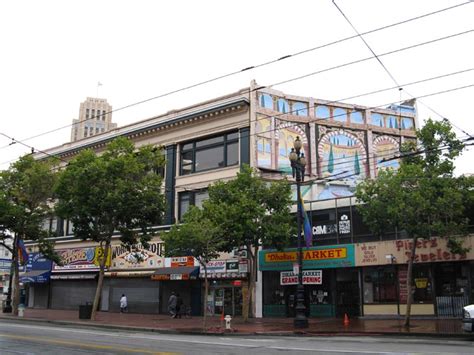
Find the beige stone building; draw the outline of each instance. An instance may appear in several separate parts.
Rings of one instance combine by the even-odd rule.
[[[244,163],[258,169],[269,178],[290,172],[288,154],[297,136],[301,139],[307,160],[306,179],[313,182],[302,187],[302,193],[311,223],[314,245],[308,249],[303,268],[307,274],[306,298],[308,315],[312,317],[350,315],[402,314],[407,295],[402,288],[406,265],[398,249],[404,245],[406,236],[400,231],[388,231],[384,240],[373,236],[363,224],[352,196],[357,182],[368,177],[376,177],[379,169],[389,166],[397,168],[400,145],[407,140],[414,140],[418,124],[414,102],[395,104],[386,107],[368,107],[288,94],[276,90],[263,88],[252,82],[250,86],[236,92],[120,127],[95,135],[95,128],[87,137],[44,151],[49,155],[55,155],[66,161],[73,158],[82,149],[91,148],[100,153],[110,141],[119,136],[127,137],[138,146],[149,144],[163,146],[166,157],[163,188],[167,203],[165,224],[155,228],[163,232],[182,217],[190,205],[200,205],[207,197],[207,187],[215,181],[232,179]],[[144,255],[144,261],[137,261],[115,241],[102,296],[101,310],[118,311],[119,294],[126,292],[129,299],[130,311],[151,313],[166,312],[166,301],[171,290],[178,291],[195,314],[201,313],[204,296],[198,268],[189,258],[164,258],[162,241],[156,235],[147,251],[137,245],[137,251]],[[52,220],[50,224],[58,233],[56,248],[72,262],[64,267],[53,266],[50,285],[32,284],[35,300],[30,305],[57,308],[74,308],[91,299],[95,289],[98,268],[94,263],[95,246],[75,239],[72,226],[68,221]],[[414,314],[447,315],[446,302],[464,302],[474,296],[469,285],[474,281],[474,266],[472,253],[462,258],[449,256],[442,241],[437,241],[437,251],[424,252],[424,245],[420,245],[420,255],[429,255],[415,270],[418,287],[415,296]],[[294,247],[281,251],[261,250],[259,257],[259,269],[254,308],[257,317],[294,315],[295,288],[293,270]],[[210,313],[238,315],[242,313],[242,289],[247,283],[247,266],[244,253],[235,252],[212,262],[212,286],[206,298]],[[430,254],[443,256],[434,263]],[[48,156],[40,151],[35,156],[39,159]]]
[[[117,127],[116,123],[112,123],[112,106],[108,103],[106,99],[100,98],[94,98],[88,97],[85,101],[80,104],[79,117],[78,119],[73,119],[73,122],[71,130],[71,141],[73,142],[102,133],[106,132]]]

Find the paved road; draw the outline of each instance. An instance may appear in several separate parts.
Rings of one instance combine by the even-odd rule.
[[[179,354],[307,354],[382,354],[386,355],[401,354],[474,354],[474,342],[450,339],[424,339],[384,337],[310,337],[214,336],[182,335],[95,329],[22,322],[0,321],[0,355],[33,354]]]

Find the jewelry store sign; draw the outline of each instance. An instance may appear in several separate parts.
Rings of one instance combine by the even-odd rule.
[[[322,285],[322,270],[304,270],[303,273],[303,281],[302,279],[304,285]],[[298,285],[298,275],[291,271],[285,271],[280,273],[280,285],[284,286],[289,285]]]

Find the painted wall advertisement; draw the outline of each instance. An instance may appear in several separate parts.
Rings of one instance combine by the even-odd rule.
[[[155,242],[149,242],[149,248],[145,249],[141,244],[135,246],[129,250],[129,249],[121,245],[115,245],[111,247],[112,251],[112,261],[110,270],[116,271],[136,269],[137,270],[162,268],[164,265],[164,259],[163,255],[164,247],[164,243],[160,241]]]
[[[327,268],[348,267],[355,266],[354,251],[354,246],[351,244],[343,244],[335,246],[330,246],[303,248],[303,269],[307,270],[315,268]],[[288,249],[288,250],[281,252],[273,250],[263,250],[259,252],[259,267],[261,271],[286,271],[293,270],[293,263],[298,260],[298,253],[296,249]]]
[[[103,254],[102,248],[98,247],[89,247],[87,248],[75,248],[60,250],[55,250],[58,254],[62,261],[62,265],[53,264],[53,272],[69,272],[92,271],[99,271],[99,259]],[[106,262],[106,266],[109,267],[111,263],[111,252],[109,251],[108,259]]]
[[[363,266],[380,265],[392,263],[397,264],[406,264],[411,254],[412,240],[408,239],[385,241],[377,242],[361,243],[355,244],[355,256],[356,266]],[[455,254],[450,252],[447,246],[447,240],[439,237],[428,239],[422,239],[417,241],[415,259],[415,263],[456,261],[470,259],[474,259],[474,237],[470,236],[463,239],[463,247],[471,249],[465,254]]]

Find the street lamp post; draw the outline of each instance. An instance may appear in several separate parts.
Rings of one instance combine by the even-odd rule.
[[[308,320],[306,316],[306,309],[304,299],[303,271],[302,250],[302,238],[301,234],[302,230],[301,225],[302,207],[300,202],[299,204],[300,196],[300,185],[304,180],[306,161],[303,151],[301,153],[302,143],[299,137],[296,137],[294,144],[294,148],[292,148],[289,157],[291,165],[293,178],[296,180],[297,194],[297,236],[298,258],[298,275],[297,296],[296,315],[294,321],[294,328],[308,328]]]

